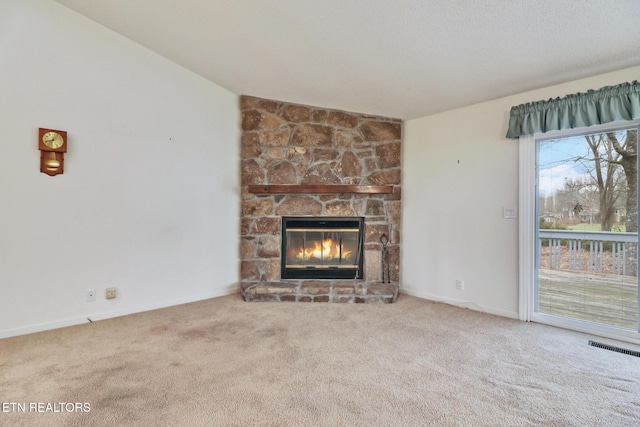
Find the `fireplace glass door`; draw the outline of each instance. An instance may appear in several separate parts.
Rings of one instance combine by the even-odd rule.
[[[283,217],[282,256],[282,264],[281,275],[283,279],[363,279],[363,264],[362,250],[363,244],[363,218],[347,218],[339,217],[335,218]]]

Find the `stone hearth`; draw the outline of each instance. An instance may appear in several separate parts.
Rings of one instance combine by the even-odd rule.
[[[242,124],[241,168],[242,172],[241,233],[241,291],[246,301],[271,301],[385,303],[396,301],[399,286],[401,221],[401,120],[325,109],[251,97],[241,96]],[[364,249],[364,278],[360,280],[284,280],[280,279],[281,216],[365,217]],[[332,185],[393,186],[390,194],[257,194],[249,192],[249,185]],[[389,283],[382,283],[382,245],[379,240],[384,233],[388,237]]]

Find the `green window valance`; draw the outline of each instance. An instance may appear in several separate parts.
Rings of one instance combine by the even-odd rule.
[[[507,138],[517,139],[523,135],[532,135],[536,133],[542,133],[553,130],[569,129],[607,123],[620,120],[625,121],[640,119],[640,84],[637,80],[630,83],[629,82],[614,86],[609,86],[596,90],[590,90],[585,93],[579,93],[545,101],[541,101],[514,106],[511,110]]]

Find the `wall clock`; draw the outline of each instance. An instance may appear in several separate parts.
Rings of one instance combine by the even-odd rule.
[[[40,171],[51,176],[64,173],[64,154],[67,150],[67,131],[39,128],[38,148],[41,152]]]

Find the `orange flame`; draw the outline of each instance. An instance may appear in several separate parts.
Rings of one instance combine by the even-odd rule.
[[[347,259],[352,252],[344,249],[344,247],[334,243],[332,239],[328,238],[321,242],[319,241],[314,242],[315,248],[301,249],[295,259],[307,261],[313,259],[329,261],[343,259],[343,260]]]

